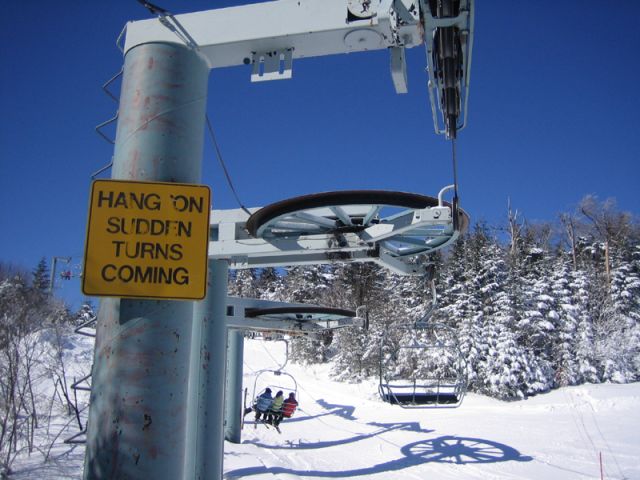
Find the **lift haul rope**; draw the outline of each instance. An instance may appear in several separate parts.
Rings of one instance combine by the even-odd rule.
[[[454,191],[454,203],[457,207],[458,199],[458,189],[457,166],[457,158],[456,149],[455,138],[451,138],[452,152],[452,167],[453,171]]]
[[[237,192],[234,186],[227,168],[218,145],[208,114],[205,117],[209,133],[217,155],[217,157],[225,175],[228,184],[237,202],[241,209],[249,215],[251,215],[251,213],[244,205],[241,201]]]

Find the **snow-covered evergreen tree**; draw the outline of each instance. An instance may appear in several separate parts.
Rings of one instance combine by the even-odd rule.
[[[555,300],[557,317],[553,346],[553,368],[555,372],[554,379],[556,385],[564,386],[577,384],[582,379],[576,353],[577,344],[576,339],[579,322],[579,307],[573,303],[574,297],[571,288],[571,258],[563,252],[559,252],[553,262],[553,267],[549,281]]]
[[[333,275],[329,267],[322,265],[312,265],[314,266],[294,267],[288,270],[284,279],[285,301],[297,303],[314,304],[322,304],[322,299],[326,294],[333,279]],[[332,332],[327,332],[322,335],[295,337],[292,342],[292,360],[302,363],[319,363],[327,361],[330,355],[330,348],[332,341]]]
[[[577,365],[577,383],[589,382],[590,383],[598,383],[600,379],[598,372],[598,362],[596,350],[593,323],[593,313],[592,302],[590,293],[594,288],[592,284],[593,279],[584,268],[573,271],[570,275],[570,286],[572,293],[572,303],[575,307],[575,314],[577,322],[576,329],[576,336],[574,340],[575,348],[575,361]]]
[[[396,313],[389,312],[385,305],[389,289],[389,274],[375,264],[341,264],[334,270],[335,277],[328,297],[329,303],[333,306],[351,309],[359,307],[366,307],[369,317],[370,329],[352,328],[341,329],[335,332],[333,350],[334,357],[333,370],[334,374],[343,379],[358,380],[377,373],[379,361],[379,348],[380,336],[390,316],[394,317]]]
[[[258,280],[256,269],[244,269],[236,270],[230,275],[229,280],[228,291],[229,295],[237,296],[247,298],[257,298],[259,295],[257,285],[257,278]]]
[[[32,274],[32,286],[35,291],[43,295],[47,293],[50,287],[50,280],[49,269],[45,258],[43,257],[39,262]]]
[[[515,330],[517,325],[517,315],[514,299],[520,292],[514,289],[512,273],[505,260],[506,254],[496,240],[488,238],[485,231],[480,231],[475,234],[482,236],[478,240],[483,246],[478,264],[480,268],[476,277],[477,289],[482,306],[483,334],[484,338],[483,353],[478,365],[479,387],[481,392],[504,399],[523,398],[527,395],[542,390],[543,386],[539,385],[540,379],[536,377],[537,367],[530,365],[532,358],[517,340],[518,336]]]
[[[519,334],[519,341],[527,350],[536,363],[535,371],[540,373],[531,387],[531,391],[546,391],[554,385],[554,347],[557,341],[559,318],[559,306],[550,280],[553,270],[553,265],[549,253],[533,243],[527,243],[524,261],[518,273],[517,281],[521,283],[520,292],[519,320],[517,327]]]
[[[468,236],[462,236],[453,246],[449,255],[445,258],[439,267],[436,279],[437,305],[431,316],[430,322],[446,325],[456,333],[456,339],[466,366],[467,380],[470,391],[478,389],[477,374],[481,348],[484,344],[482,326],[483,313],[474,283],[476,274],[472,268],[472,263],[469,257],[472,250],[468,244]]]
[[[639,334],[638,330],[640,322],[640,274],[635,264],[638,260],[625,258],[623,252],[614,251],[611,273],[611,281],[609,294],[603,308],[602,321],[601,351],[605,359],[603,375],[605,380],[621,383],[639,380],[640,376],[637,367],[638,352],[640,351]]]
[[[264,268],[260,270],[256,285],[259,297],[267,300],[278,301],[282,301],[285,297],[284,280],[276,268]]]

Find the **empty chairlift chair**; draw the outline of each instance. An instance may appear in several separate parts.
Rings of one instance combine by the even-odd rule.
[[[417,324],[398,327],[386,333],[381,342],[380,351],[380,370],[379,393],[383,401],[406,408],[419,408],[456,407],[461,404],[466,391],[467,381],[466,363],[459,347],[455,332],[444,324]]]

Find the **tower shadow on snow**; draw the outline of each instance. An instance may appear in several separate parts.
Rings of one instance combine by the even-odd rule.
[[[419,465],[429,463],[458,464],[456,465],[491,463],[511,461],[532,461],[531,457],[522,455],[518,450],[504,444],[484,439],[448,435],[414,442],[400,448],[401,457],[390,461],[363,468],[340,471],[320,471],[298,470],[281,467],[269,467],[265,466],[241,468],[227,472],[224,477],[230,479],[270,473],[274,475],[283,474],[312,477],[324,477],[328,478],[353,477],[398,471]],[[280,445],[271,445],[255,441],[246,442],[260,447],[273,450],[309,450],[326,448],[354,443],[396,430],[407,430],[418,433],[429,434],[435,431],[421,428],[420,422],[402,422],[388,423],[370,422],[365,425],[379,427],[374,431],[336,440]],[[287,423],[305,421],[322,417],[335,415],[350,421],[358,420],[354,415],[355,407],[347,405],[332,404],[320,398],[315,402],[327,411],[313,416],[303,416],[285,420]]]
[[[334,478],[355,477],[402,470],[408,468],[428,463],[455,464],[459,465],[491,463],[514,461],[522,462],[531,461],[532,457],[524,456],[517,450],[504,444],[484,439],[454,436],[442,436],[434,438],[422,440],[408,444],[400,449],[402,457],[382,463],[358,469],[336,471],[298,470],[281,467],[272,467],[262,466],[237,469],[226,473],[225,478],[232,479],[264,474],[286,474],[296,476]],[[322,448],[325,442],[321,442],[317,447]],[[360,440],[359,436],[352,441]]]

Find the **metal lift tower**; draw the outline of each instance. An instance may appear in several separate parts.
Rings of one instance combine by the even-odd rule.
[[[228,269],[272,265],[323,263],[333,261],[374,261],[406,274],[421,273],[411,256],[440,249],[453,241],[466,224],[466,215],[453,203],[418,195],[381,197],[378,192],[353,193],[298,199],[253,211],[251,218],[238,211],[212,212],[207,297],[202,302],[107,298],[101,302],[97,329],[84,475],[85,479],[169,479],[222,478],[224,430],[223,424],[227,330],[230,323],[226,290]],[[453,140],[465,125],[473,31],[473,0],[281,0],[174,16],[143,1],[158,18],[128,23],[124,51],[124,65],[112,175],[112,179],[198,184],[201,180],[201,162],[209,70],[236,65],[252,65],[252,82],[291,78],[293,62],[300,58],[383,49],[389,50],[391,75],[397,93],[407,92],[404,49],[425,45],[435,130]],[[406,208],[394,216],[381,218],[380,212],[388,205]]]

